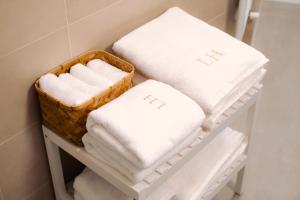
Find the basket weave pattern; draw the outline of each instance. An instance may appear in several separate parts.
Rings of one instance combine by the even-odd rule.
[[[132,85],[132,79],[134,72],[134,67],[129,63],[105,51],[93,50],[94,51],[89,51],[74,58],[49,71],[51,73],[58,75],[62,73],[68,73],[72,66],[78,63],[87,64],[87,62],[93,59],[100,59],[124,71],[128,72],[128,75],[107,89],[86,102],[78,106],[69,106],[65,105],[61,102],[42,91],[39,85],[39,79],[35,83],[35,88],[38,93],[43,122],[46,127],[78,145],[82,146],[81,138],[86,132],[86,121],[88,113],[93,110],[98,108],[103,105],[116,98],[129,89]]]

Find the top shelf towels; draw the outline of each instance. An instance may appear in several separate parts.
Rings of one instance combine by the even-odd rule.
[[[168,9],[164,14],[133,31],[113,44],[113,50],[118,54],[133,63],[140,72],[149,78],[155,79],[171,85],[192,98],[197,102],[207,114],[211,114],[221,109],[219,107],[225,104],[224,101],[228,99],[228,95],[232,95],[232,92],[250,76],[254,73],[257,73],[268,60],[263,54],[251,47],[239,41],[225,33],[190,15],[177,7]]]

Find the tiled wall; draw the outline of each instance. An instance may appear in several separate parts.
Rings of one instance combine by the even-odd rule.
[[[113,41],[149,20],[157,16],[167,8],[173,5],[178,5],[196,16],[222,29],[225,28],[227,4],[228,0],[107,0],[0,0],[0,65],[1,71],[0,75],[1,91],[0,105],[1,109],[0,126],[0,200],[17,200],[24,199],[28,200],[53,199],[50,175],[41,133],[39,110],[35,92],[32,84],[40,75],[53,67],[75,55],[92,48],[109,49]]]

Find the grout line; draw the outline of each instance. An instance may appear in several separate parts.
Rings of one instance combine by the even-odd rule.
[[[72,48],[71,39],[69,19],[68,16],[69,18],[69,14],[66,0],[62,0],[64,1],[65,17],[66,22],[67,26],[67,32],[69,51],[69,55],[71,59],[73,56],[73,51],[72,51],[73,49]]]
[[[25,197],[24,198],[23,200],[27,200],[28,199],[38,192],[39,191],[43,189],[44,187],[50,183],[50,181],[47,181],[44,183],[35,190],[30,193]]]
[[[228,12],[225,11],[223,12],[220,14],[219,14],[216,16],[208,20],[207,19],[207,23],[210,23],[216,19],[226,14]]]
[[[31,127],[38,125],[36,124],[41,124],[39,123],[41,122],[37,121],[35,122],[34,122],[23,128],[23,130],[19,131],[18,132],[14,134],[10,137],[6,139],[1,142],[0,143],[0,149],[1,147],[1,146],[6,144],[10,142],[10,141],[14,139],[18,136],[22,134],[23,132],[29,128],[33,128]]]
[[[4,200],[4,196],[1,188],[0,186],[0,200]]]
[[[65,25],[61,27],[56,29],[53,31],[36,39],[23,45],[12,50],[5,54],[1,55],[0,54],[0,59],[1,59],[14,53],[18,51],[31,45],[48,37],[61,30],[65,28]]]
[[[76,20],[70,23],[69,25],[75,24],[86,19],[86,18],[96,15],[109,8],[123,1],[124,0],[118,0],[114,2],[95,11],[91,13]]]

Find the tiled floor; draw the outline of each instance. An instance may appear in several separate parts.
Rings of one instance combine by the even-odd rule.
[[[250,149],[250,156],[244,184],[245,193],[242,200],[300,200],[300,105],[300,4],[294,4],[266,1],[262,3],[261,12],[261,16],[255,29],[254,37],[252,42],[255,47],[263,52],[270,60],[267,67],[268,73],[264,81],[264,90],[261,98],[260,107],[257,118],[256,131],[252,141],[252,145]],[[228,200],[231,194],[226,187],[215,199],[222,200]]]

